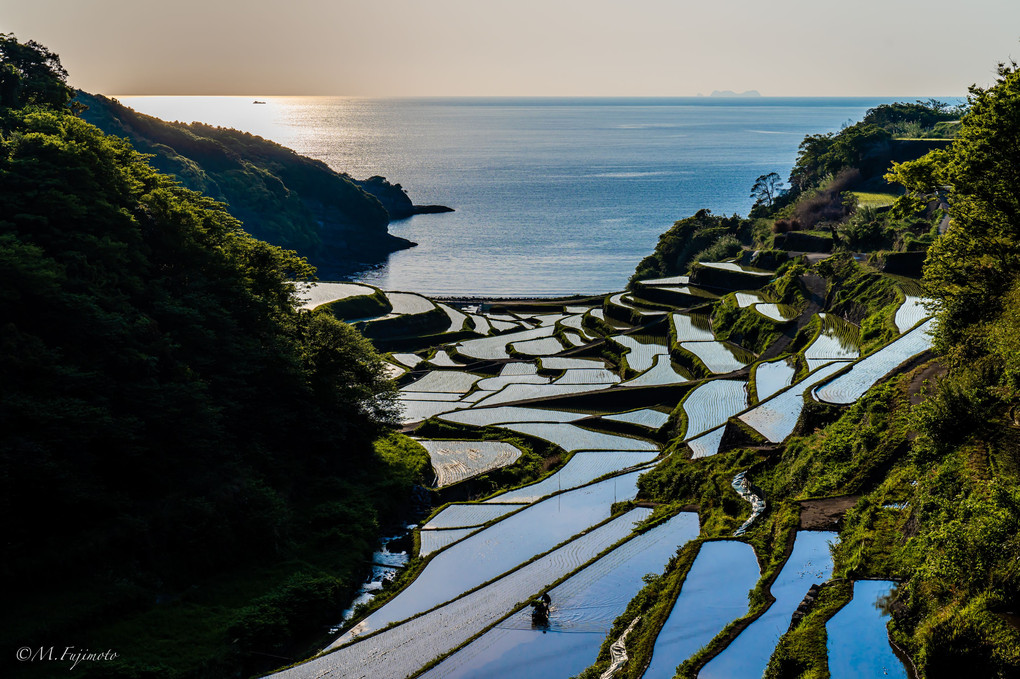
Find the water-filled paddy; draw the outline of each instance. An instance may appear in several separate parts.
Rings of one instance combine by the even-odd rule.
[[[421,400],[399,399],[398,404],[401,410],[400,421],[404,424],[422,421],[439,414],[446,413],[465,407],[468,405],[460,402]]]
[[[587,359],[568,357],[541,357],[539,361],[543,369],[548,370],[586,369],[605,367],[603,361],[595,359]]]
[[[488,527],[438,553],[426,566],[417,579],[330,646],[337,646],[365,633],[428,610],[502,574],[536,555],[547,551],[568,538],[609,517],[611,504],[636,496],[637,471],[566,492],[535,504]]]
[[[657,356],[669,353],[664,341],[660,342],[642,341],[628,335],[616,335],[609,338],[614,342],[627,349],[624,355],[630,368],[636,371],[641,372],[651,368]]]
[[[794,430],[804,405],[804,394],[812,387],[845,367],[844,362],[833,362],[813,372],[792,387],[741,415],[739,419],[760,433],[773,443],[779,443],[786,439]]]
[[[580,450],[624,450],[657,451],[657,446],[649,441],[587,430],[568,423],[511,423],[498,426],[534,436],[554,443],[567,451]]]
[[[701,341],[715,341],[715,336],[711,329],[711,324],[708,316],[674,313],[671,317],[674,330],[676,334],[678,342]]]
[[[463,367],[462,365],[454,361],[446,350],[438,350],[433,357],[428,360],[429,363],[434,366],[446,368],[456,368]]]
[[[652,367],[636,377],[621,384],[621,386],[652,386],[674,384],[687,381],[688,377],[680,373],[674,367],[668,354],[663,354],[655,357],[655,362]]]
[[[669,415],[660,411],[651,409],[642,409],[623,413],[603,416],[604,419],[634,424],[656,430],[662,427],[668,421]]]
[[[430,311],[435,308],[435,304],[430,300],[420,295],[414,293],[394,292],[387,291],[384,293],[392,306],[392,311],[390,315],[409,315],[425,313]]]
[[[720,374],[738,370],[746,366],[754,358],[750,353],[733,345],[716,341],[698,341],[694,342],[681,342],[679,346],[698,357],[712,373]]]
[[[436,476],[436,487],[445,487],[466,479],[513,463],[522,456],[521,450],[514,446],[500,441],[461,441],[417,440],[428,451]]]
[[[806,349],[804,354],[806,359],[832,359],[843,360],[857,358],[860,354],[860,332],[857,327],[832,314],[818,313],[822,325],[820,333],[813,343]]]
[[[717,429],[710,431],[687,442],[688,447],[692,450],[692,459],[696,459],[715,455],[718,451],[725,432],[725,427],[718,427]]]
[[[759,401],[765,399],[791,384],[795,373],[795,367],[792,360],[788,358],[758,364],[755,369],[755,378],[757,397]]]
[[[874,353],[855,363],[849,371],[816,389],[814,395],[821,401],[837,404],[852,404],[880,379],[906,360],[932,347],[932,339],[929,333],[936,321],[933,317]]]
[[[285,671],[280,676],[286,679],[318,679],[327,675],[349,679],[403,679],[434,658],[453,649],[496,622],[517,604],[522,602],[549,584],[579,567],[630,533],[634,523],[648,516],[651,510],[635,509],[571,542],[475,592],[438,608],[420,617],[383,631],[369,639],[349,645]],[[479,533],[435,555],[433,563],[467,543],[477,539]]]
[[[375,293],[375,289],[369,286],[351,283],[304,283],[296,285],[297,297],[302,301],[298,308],[312,309],[318,306],[342,299],[355,296],[371,295]]]
[[[772,320],[779,322],[784,322],[792,320],[798,316],[798,312],[796,307],[788,305],[781,305],[770,303],[761,303],[754,306],[755,311]]]
[[[507,344],[552,336],[555,329],[551,326],[542,327],[515,331],[489,337],[468,340],[455,346],[459,354],[478,359],[504,359],[509,358],[506,348]],[[500,321],[492,320],[492,325],[498,329]]]
[[[441,370],[439,371],[431,371],[421,378],[414,382],[401,388],[402,392],[430,392],[467,393],[483,376],[454,370]]]
[[[570,422],[584,418],[587,415],[571,412],[512,406],[500,406],[491,408],[483,408],[460,411],[446,415],[439,418],[453,422],[477,426],[486,426],[501,423],[524,422]]]
[[[763,301],[762,297],[758,293],[750,292],[734,292],[736,302],[740,308],[751,306]]]
[[[610,384],[510,384],[491,396],[478,402],[478,406],[492,406],[505,403],[563,395],[603,389],[610,387]]]
[[[477,530],[477,528],[465,528],[461,529],[427,530],[420,531],[420,547],[419,556],[424,557],[445,547],[463,538]]]
[[[504,516],[521,508],[521,505],[508,504],[453,503],[447,506],[427,522],[423,527],[427,531],[431,529],[446,529],[472,527],[476,527]]]
[[[736,380],[710,380],[693,389],[683,402],[683,408],[688,421],[685,438],[691,438],[725,423],[727,419],[746,407],[746,383]]]
[[[456,332],[461,330],[467,320],[467,315],[460,311],[446,304],[438,303],[437,305],[446,313],[450,320],[450,325],[447,330],[449,332]]]
[[[513,350],[519,353],[531,356],[547,356],[561,352],[564,348],[557,338],[551,337],[535,339],[521,342],[517,342],[510,345]]]
[[[502,375],[495,377],[482,379],[477,383],[478,388],[490,391],[497,391],[505,387],[510,384],[546,384],[550,382],[551,378],[534,374],[527,375],[523,374],[515,375]]]
[[[604,368],[576,368],[566,370],[563,375],[554,381],[555,384],[614,384],[620,382],[619,376],[612,372]]]
[[[624,451],[584,451],[575,453],[565,465],[555,473],[536,483],[500,494],[486,501],[497,503],[519,502],[530,503],[557,492],[579,487],[607,474],[650,462],[657,457],[658,452]]]
[[[626,543],[577,573],[551,591],[552,607],[547,630],[534,629],[528,608],[515,614],[422,676],[429,679],[478,677],[515,679],[526,676],[535,679],[560,679],[575,675],[594,662],[600,647],[613,622],[643,585],[642,576],[648,573],[660,573],[678,548],[697,536],[699,529],[696,513],[682,513]]]
[[[919,296],[911,295],[906,295],[903,303],[898,309],[894,318],[894,322],[900,333],[904,333],[932,314],[925,308],[925,303],[929,301]]]
[[[677,666],[706,644],[730,622],[744,615],[748,609],[748,594],[759,578],[759,568],[753,547],[740,541],[720,540],[703,543],[670,614],[656,639],[650,664],[642,679],[672,679]]]
[[[793,551],[770,589],[776,600],[766,611],[739,634],[733,642],[707,664],[698,674],[699,679],[760,679],[780,637],[788,629],[792,615],[812,584],[820,584],[831,577],[832,561],[828,545],[837,540],[837,533],[800,531],[796,537]]]
[[[826,624],[829,671],[832,679],[854,679],[862,677],[890,677],[894,679],[907,679],[908,675],[903,665],[891,648],[886,627],[890,615],[884,605],[896,582],[862,580],[854,582],[853,599],[833,616]]]
[[[745,273],[763,277],[770,277],[774,275],[773,272],[763,270],[738,264],[734,262],[700,262],[699,265],[710,268]]]

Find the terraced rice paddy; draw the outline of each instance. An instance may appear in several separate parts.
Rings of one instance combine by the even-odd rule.
[[[468,317],[462,312],[446,304],[438,303],[437,305],[446,313],[450,320],[450,325],[446,332],[456,332],[463,329]]]
[[[505,364],[500,371],[500,376],[521,375],[532,375],[537,374],[537,367],[534,363],[526,362],[514,362]]]
[[[489,408],[475,408],[448,414],[439,418],[452,422],[477,426],[487,426],[502,423],[525,422],[573,422],[587,416],[579,413],[544,409],[510,406],[500,406]]]
[[[570,346],[574,347],[578,347],[583,346],[589,342],[580,336],[578,333],[572,332],[565,332],[563,336],[565,340]]]
[[[426,392],[467,393],[483,376],[459,371],[443,370],[441,371],[431,371],[417,381],[403,387],[400,391],[407,392],[417,391]]]
[[[772,277],[773,272],[763,270],[738,264],[733,262],[700,262],[699,265],[704,267],[729,271],[739,272],[764,277]]]
[[[611,503],[635,497],[638,473],[634,472],[570,491],[536,503],[480,531],[436,555],[425,567],[417,578],[382,607],[371,614],[333,643],[331,649],[347,643],[356,637],[436,607],[510,570],[538,554],[542,554],[571,537],[610,517]],[[520,598],[505,602],[501,616]],[[528,596],[537,590],[531,590],[521,595]]]
[[[554,331],[554,327],[541,327],[513,332],[490,337],[469,340],[456,345],[457,352],[469,357],[479,359],[503,359],[510,358],[505,348],[510,343],[519,342],[551,336]],[[493,321],[493,326],[498,328],[497,321]]]
[[[511,384],[492,395],[478,402],[479,406],[491,406],[518,401],[543,398],[603,389],[613,386],[605,384]]]
[[[383,368],[385,376],[389,379],[396,379],[407,372],[407,368],[388,362],[384,362],[384,366]]]
[[[603,419],[634,424],[640,426],[646,427],[650,429],[657,430],[664,426],[669,419],[669,415],[660,411],[651,409],[642,409],[613,415],[606,415]]]
[[[521,509],[522,504],[495,504],[455,503],[447,506],[427,522],[422,528],[426,532],[433,529],[447,529],[473,527],[477,527]]]
[[[521,450],[507,443],[498,441],[457,441],[417,440],[428,451],[436,476],[436,487],[445,487],[483,473],[514,463],[522,454]]]
[[[419,535],[420,539],[419,557],[423,557],[440,550],[476,531],[478,528],[465,528],[463,529],[431,530],[420,531]]]
[[[461,402],[468,404],[473,404],[495,393],[493,390],[477,389],[476,390],[462,397]]]
[[[492,331],[492,327],[488,319],[481,315],[477,314],[470,314],[470,317],[474,324],[474,331],[483,335],[487,335]]]
[[[700,315],[693,315],[678,313],[674,313],[671,317],[673,326],[678,342],[714,341],[715,337],[711,327],[710,319],[706,316]]]
[[[601,360],[566,357],[543,357],[538,360],[544,370],[553,370],[555,371],[573,369],[583,369],[602,368],[606,365]]]
[[[401,397],[398,401],[401,411],[400,420],[402,424],[408,424],[424,420],[442,413],[447,413],[467,406],[464,403],[456,402],[425,400],[409,400]]]
[[[925,307],[926,299],[919,296],[907,294],[905,300],[896,313],[894,318],[894,322],[900,333],[904,333],[932,314]]]
[[[752,306],[760,302],[763,302],[763,298],[759,294],[751,292],[736,292],[734,294],[738,307],[742,308]]]
[[[657,446],[648,441],[587,430],[568,423],[514,423],[499,425],[504,428],[527,434],[552,442],[567,451],[584,450],[619,450],[658,451]]]
[[[417,618],[377,634],[372,639],[352,644],[287,670],[278,676],[284,679],[333,677],[347,679],[403,679],[436,657],[450,651],[495,623],[518,603],[590,560],[630,533],[633,524],[650,514],[648,509],[635,509],[516,571],[479,590]],[[475,539],[477,534],[434,556],[432,563]]]
[[[520,374],[518,375],[502,375],[495,377],[482,379],[477,384],[478,388],[491,391],[497,391],[510,384],[546,384],[550,382],[551,378],[534,374]]]
[[[446,350],[440,350],[428,361],[432,366],[443,367],[449,367],[456,368],[463,367],[461,364],[454,361]]]
[[[847,360],[857,358],[860,354],[860,332],[857,327],[832,314],[817,314],[821,320],[822,327],[819,335],[805,351],[805,359],[824,359]]]
[[[400,393],[400,399],[407,401],[459,401],[463,399],[461,393],[441,392],[425,392],[407,391]]]
[[[753,548],[746,543],[729,540],[704,542],[684,582],[680,593],[655,642],[649,666],[642,679],[673,679],[677,666],[710,641],[730,622],[746,614],[748,607],[748,594],[759,578],[759,567]]]
[[[894,653],[889,643],[887,625],[889,613],[882,603],[888,598],[897,582],[861,580],[854,582],[853,599],[833,616],[826,624],[829,672],[832,679],[855,679],[859,677],[890,677],[894,679],[907,679],[908,675],[903,664]]]
[[[564,350],[564,348],[557,338],[551,337],[543,338],[514,343],[510,345],[516,352],[532,356],[546,356],[558,353]]]
[[[782,305],[770,303],[762,303],[754,306],[755,311],[772,320],[779,322],[784,322],[792,320],[798,316],[798,312],[796,307],[789,305]]]
[[[817,532],[799,531],[796,537],[793,551],[770,589],[776,600],[766,611],[739,634],[734,641],[704,667],[698,674],[699,679],[760,679],[774,650],[779,637],[787,631],[792,615],[812,584],[819,584],[831,578],[832,564],[829,544],[837,540],[836,532]]]
[[[684,438],[691,438],[725,423],[727,419],[746,407],[746,384],[738,380],[710,380],[699,386],[689,393],[682,406],[687,418],[687,426]]]
[[[780,359],[775,361],[760,363],[754,368],[754,379],[756,386],[756,394],[759,401],[765,399],[791,384],[795,373],[795,367],[790,359]]]
[[[319,283],[300,283],[295,285],[297,296],[301,303],[298,308],[307,309],[312,309],[318,306],[351,297],[358,296],[371,295],[375,293],[375,289],[369,286],[351,283]]]
[[[774,443],[781,443],[794,431],[804,405],[804,394],[814,386],[845,367],[843,362],[833,362],[808,375],[794,386],[774,397],[761,403],[753,409],[741,415],[739,419]]]
[[[388,291],[384,293],[392,306],[392,311],[390,315],[411,315],[425,313],[434,309],[436,305],[430,300],[420,295],[414,293],[394,292]]]
[[[424,361],[421,357],[411,353],[394,353],[390,356],[396,361],[408,367],[413,368]]]
[[[552,314],[534,314],[529,316],[525,316],[524,318],[536,322],[541,326],[553,326],[558,322],[566,318],[567,314],[559,313]]]
[[[718,453],[725,431],[725,427],[720,426],[715,429],[705,433],[692,440],[687,441],[687,445],[692,451],[691,459],[697,459],[711,456]]]
[[[675,276],[671,277],[648,279],[638,281],[639,284],[646,286],[680,285],[687,285],[689,282],[689,276]]]
[[[929,333],[934,326],[935,319],[929,319],[876,352],[855,363],[849,371],[818,388],[813,393],[818,400],[835,404],[852,404],[880,379],[902,363],[932,347],[932,339]]]
[[[584,314],[590,309],[586,309],[584,313],[579,313],[566,317],[561,321],[561,325],[568,328],[571,328],[579,332],[582,336],[586,336],[586,332],[583,328],[583,320]]]
[[[521,324],[517,322],[505,321],[493,319],[488,321],[493,329],[498,332],[502,332],[522,328]]]
[[[664,340],[654,341],[648,338],[638,339],[629,335],[615,335],[609,339],[628,350],[625,355],[628,366],[635,371],[642,372],[652,368],[656,356],[669,354]]]
[[[612,372],[604,368],[577,368],[573,369],[567,369],[562,376],[554,381],[554,384],[614,384],[620,381],[619,376]]]
[[[634,378],[622,383],[622,386],[649,386],[675,384],[687,381],[688,378],[678,372],[674,367],[668,354],[663,354],[655,357],[655,362],[652,367]]]
[[[555,473],[536,483],[500,494],[485,501],[502,503],[509,502],[530,503],[557,492],[580,487],[608,474],[651,462],[657,457],[658,452],[622,451],[581,451],[573,454],[567,463]]]
[[[647,573],[659,573],[678,548],[697,536],[699,528],[696,513],[682,513],[641,535],[635,537],[575,574],[549,592],[553,603],[547,629],[534,629],[528,609],[518,612],[423,675],[427,679],[453,679],[483,676],[489,679],[516,679],[523,677],[558,679],[575,675],[594,662],[600,647],[614,620],[643,585],[642,577]]]
[[[748,352],[730,344],[716,341],[712,342],[700,341],[698,342],[683,342],[679,344],[682,348],[698,357],[708,370],[716,374],[726,373],[741,369],[753,360],[753,356]]]

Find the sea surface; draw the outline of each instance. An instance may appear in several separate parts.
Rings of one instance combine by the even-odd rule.
[[[392,223],[389,231],[418,243],[416,248],[390,254],[388,261],[359,273],[353,279],[390,289],[451,296],[551,296],[621,290],[641,259],[651,253],[659,236],[677,220],[706,207],[716,214],[746,214],[751,206],[750,188],[757,176],[774,170],[787,177],[804,135],[834,131],[861,118],[869,108],[898,99],[852,98],[503,99],[499,98],[387,99],[320,97],[121,97],[122,104],[167,120],[196,121],[241,129],[273,140],[360,179],[379,174],[404,187],[416,204],[443,204],[455,208],[454,213],[421,215]]]

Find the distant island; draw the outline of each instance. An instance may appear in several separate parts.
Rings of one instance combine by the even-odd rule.
[[[715,90],[708,96],[712,97],[733,98],[744,98],[761,97],[762,95],[756,90],[748,90],[740,93],[729,90]],[[700,92],[698,96],[704,96]]]

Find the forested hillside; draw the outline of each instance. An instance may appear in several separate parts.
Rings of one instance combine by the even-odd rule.
[[[78,91],[73,102],[84,106],[80,116],[108,134],[128,139],[139,152],[153,155],[149,163],[164,173],[173,175],[186,187],[227,204],[229,213],[243,222],[247,231],[257,238],[298,252],[318,268],[320,277],[335,278],[369,262],[383,261],[388,253],[414,244],[387,233],[389,219],[403,218],[415,212],[413,204],[399,185],[393,186],[378,176],[362,182],[332,170],[322,162],[305,157],[280,145],[249,133],[197,123],[166,122],[134,111],[114,100]]]
[[[265,663],[249,651],[285,653],[306,642],[351,594],[383,522],[395,516],[428,460],[387,436],[394,413],[391,384],[372,345],[329,313],[297,312],[292,281],[306,279],[314,270],[294,253],[252,238],[223,205],[184,187],[155,169],[125,141],[106,135],[71,112],[72,95],[57,56],[35,43],[0,34],[0,423],[0,493],[6,549],[2,569],[8,587],[1,637],[5,648],[62,644],[113,646],[123,660],[97,669],[104,676],[230,676]],[[46,676],[53,666],[20,664],[16,670]],[[386,218],[374,204],[380,229]]]

